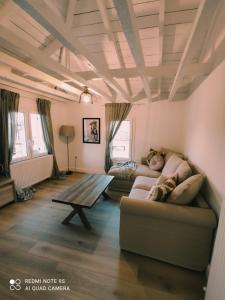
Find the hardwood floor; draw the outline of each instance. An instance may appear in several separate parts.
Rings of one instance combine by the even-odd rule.
[[[190,300],[199,300],[205,298],[201,288],[205,283],[203,274],[190,271],[134,254],[120,251],[118,235],[119,227],[119,203],[111,201],[100,201],[90,210],[86,210],[86,214],[93,228],[91,231],[87,231],[80,222],[78,217],[73,218],[70,224],[65,226],[60,223],[70,211],[70,207],[50,202],[53,196],[82,176],[82,174],[74,174],[63,180],[49,180],[39,184],[33,199],[26,202],[12,204],[0,210],[0,299],[19,299],[89,300],[100,299],[109,300],[113,299],[126,300]],[[65,286],[69,286],[70,291],[49,291],[48,287],[60,284],[47,284],[47,291],[25,291],[24,279],[48,279],[65,280]],[[22,290],[9,290],[9,279],[21,279]],[[26,285],[38,288],[39,284],[30,284]]]

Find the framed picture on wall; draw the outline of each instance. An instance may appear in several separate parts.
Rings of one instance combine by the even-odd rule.
[[[83,118],[83,143],[100,144],[100,118]]]

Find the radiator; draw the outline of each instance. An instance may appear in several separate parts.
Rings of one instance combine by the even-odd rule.
[[[218,228],[215,243],[209,275],[207,287],[205,300],[224,300],[225,298],[225,201],[222,202],[224,202],[221,209]]]
[[[31,186],[48,178],[51,176],[53,162],[52,155],[46,155],[48,156],[44,156],[26,160],[11,164],[11,175],[14,180],[17,187],[22,187],[22,188],[26,187]]]

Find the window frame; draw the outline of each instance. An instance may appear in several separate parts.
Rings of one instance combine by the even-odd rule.
[[[130,132],[129,149],[129,156],[128,158],[118,157],[113,157],[113,149],[112,152],[112,159],[113,163],[122,162],[130,160],[132,160],[133,156],[133,144],[134,136],[133,138],[134,128],[134,120],[130,118],[128,118],[123,121],[129,121],[130,123]],[[113,140],[112,142],[112,148],[113,146]]]
[[[31,120],[31,116],[32,114],[41,115],[37,112],[30,112],[29,115],[29,128],[30,146],[31,158],[35,158],[44,156],[48,155],[48,151],[46,146],[45,144],[46,150],[45,152],[37,153],[35,154],[33,150],[33,140],[32,131]],[[44,141],[44,136],[43,139]]]
[[[49,155],[47,151],[42,153],[38,154],[34,154],[32,143],[32,137],[31,118],[31,114],[37,114],[39,113],[34,111],[30,112],[26,112],[21,110],[16,113],[23,113],[24,117],[25,136],[26,142],[26,148],[27,156],[25,157],[16,158],[11,160],[10,164],[14,164],[33,159],[40,157]],[[46,149],[47,150],[47,146]]]
[[[16,112],[17,113],[22,113],[24,117],[24,127],[25,135],[26,147],[26,151],[27,155],[25,156],[24,156],[17,158],[12,158],[11,164],[12,163],[14,163],[27,160],[27,158],[28,160],[30,155],[29,150],[29,143],[27,130],[28,128],[26,123],[27,119],[26,112],[20,111]]]

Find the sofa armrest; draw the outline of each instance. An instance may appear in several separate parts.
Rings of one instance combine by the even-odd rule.
[[[215,228],[217,225],[217,219],[212,209],[204,209],[196,207],[184,206],[147,200],[133,199],[128,197],[122,196],[121,201],[120,208],[122,213],[126,214],[139,215],[146,217],[151,217],[157,219],[167,220],[171,221],[184,223],[199,226],[211,228]]]

